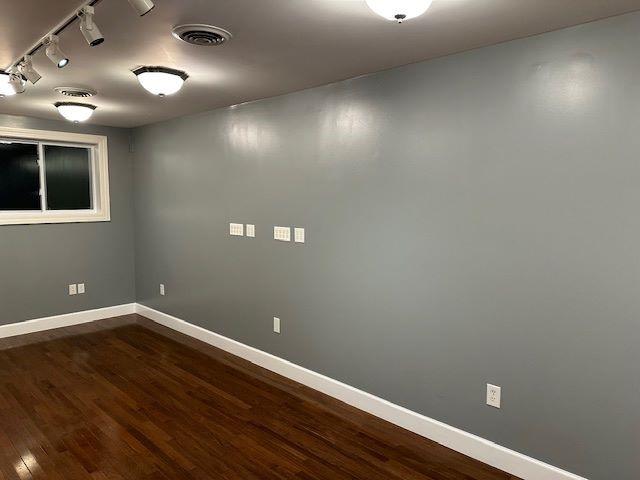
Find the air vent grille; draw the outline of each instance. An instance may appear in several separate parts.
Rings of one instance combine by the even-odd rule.
[[[202,24],[187,24],[174,27],[172,31],[174,37],[189,44],[199,46],[218,46],[223,44],[232,38],[231,33],[218,27]]]
[[[65,96],[77,98],[86,98],[95,96],[97,93],[96,91],[88,88],[82,87],[55,87],[54,90],[58,93]]]

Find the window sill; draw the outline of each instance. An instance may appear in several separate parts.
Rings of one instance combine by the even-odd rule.
[[[4,213],[0,214],[0,225],[19,225],[42,224],[75,223],[104,222],[110,222],[110,213],[90,211],[85,212],[69,211],[51,212],[44,214],[40,211],[36,212]]]

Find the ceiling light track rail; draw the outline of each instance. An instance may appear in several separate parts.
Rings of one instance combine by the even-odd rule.
[[[28,50],[3,71],[7,72],[16,71],[18,66],[26,56],[32,56],[48,45],[48,42],[51,36],[57,36],[77,21],[82,21],[78,14],[86,7],[93,7],[103,0],[90,0],[84,2],[71,13],[65,17],[63,21],[59,23]]]

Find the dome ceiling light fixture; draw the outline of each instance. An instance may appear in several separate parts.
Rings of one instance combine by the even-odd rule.
[[[177,93],[182,87],[185,81],[190,77],[183,71],[157,66],[144,66],[135,69],[133,71],[142,87],[153,94],[162,97]]]
[[[433,0],[365,0],[370,9],[379,15],[389,20],[396,21],[401,24],[406,20],[418,17],[425,13],[431,5]]]
[[[58,102],[53,105],[58,109],[58,112],[66,119],[75,123],[84,122],[90,118],[97,107],[95,105],[71,102]]]

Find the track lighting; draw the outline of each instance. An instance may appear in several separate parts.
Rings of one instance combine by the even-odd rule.
[[[47,56],[58,68],[62,68],[68,65],[69,61],[68,57],[63,53],[59,47],[59,38],[55,35],[51,35],[45,42],[46,48],[45,52]]]
[[[10,82],[11,74],[7,73],[3,71],[0,71],[0,96],[11,96],[17,94],[13,86]]]
[[[394,20],[400,23],[406,20],[417,17],[425,13],[432,3],[432,0],[365,0],[369,8],[379,15],[390,20]]]
[[[93,105],[71,102],[59,102],[54,104],[54,105],[62,116],[66,119],[75,123],[84,122],[90,118],[97,107]]]
[[[9,80],[10,87],[11,86],[16,94],[19,94],[24,93],[25,89],[25,81],[20,74],[11,73]]]
[[[18,66],[19,71],[27,80],[33,84],[35,84],[41,79],[41,75],[33,68],[32,59],[30,55],[26,55],[23,60]]]
[[[150,12],[155,6],[154,2],[151,0],[129,0],[129,2],[134,9],[135,9],[139,16],[143,16]]]
[[[181,89],[188,76],[185,72],[163,67],[141,67],[132,71],[137,77],[142,87],[151,93],[162,97],[176,93]]]
[[[80,30],[88,44],[93,47],[99,45],[104,42],[104,38],[94,20],[95,10],[93,6],[85,6],[78,12],[78,16],[80,19]]]

